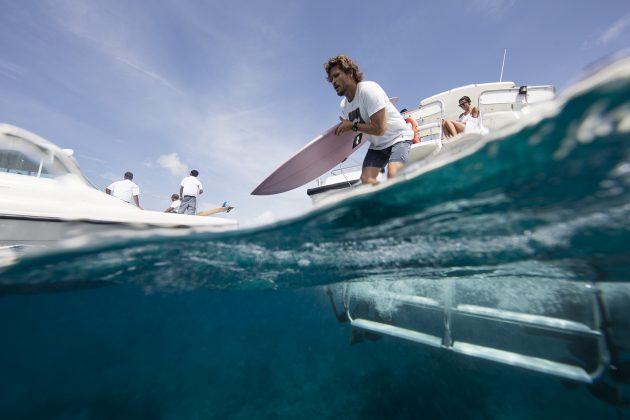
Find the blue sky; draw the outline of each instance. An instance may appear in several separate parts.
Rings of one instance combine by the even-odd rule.
[[[101,189],[130,169],[141,188],[141,204],[147,209],[164,210],[184,175],[197,168],[205,188],[199,208],[211,208],[228,199],[237,209],[233,214],[245,225],[285,218],[308,210],[311,206],[305,187],[277,196],[257,197],[248,195],[255,186],[300,147],[337,121],[339,99],[326,81],[322,65],[330,57],[343,52],[355,58],[368,80],[376,80],[390,96],[400,96],[399,107],[414,108],[422,98],[462,85],[498,81],[504,48],[508,49],[503,79],[522,84],[553,84],[561,92],[591,63],[630,46],[630,5],[627,1],[475,0],[450,0],[429,2],[375,1],[287,1],[117,0],[89,1],[67,0],[0,0],[0,120],[32,131],[63,147],[72,148],[86,176]]]

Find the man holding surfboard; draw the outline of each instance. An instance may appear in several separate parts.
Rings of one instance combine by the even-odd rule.
[[[363,75],[354,61],[345,55],[340,55],[330,59],[324,66],[328,78],[338,95],[346,97],[340,103],[342,113],[341,122],[334,131],[338,136],[349,131],[356,132],[366,136],[371,145],[363,161],[361,178],[362,184],[378,184],[377,178],[380,171],[387,165],[388,178],[394,177],[398,171],[407,161],[414,134],[398,111],[390,101],[386,93],[377,83],[370,81],[363,81]]]

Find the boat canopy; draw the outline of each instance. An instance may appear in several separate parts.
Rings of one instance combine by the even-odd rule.
[[[42,138],[25,130],[6,124],[0,124],[0,172],[38,177],[55,178],[70,174],[75,175],[89,184],[82,174],[76,162],[72,157],[73,151],[69,149],[62,149]]]

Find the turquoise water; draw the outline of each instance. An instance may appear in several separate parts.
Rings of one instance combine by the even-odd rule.
[[[344,282],[377,290],[455,284],[463,294],[519,310],[562,312],[566,303],[581,302],[573,289],[592,284],[603,289],[615,323],[614,337],[621,360],[628,360],[630,329],[630,249],[630,102],[630,73],[624,77],[608,78],[568,98],[558,110],[454,163],[365,196],[356,197],[276,225],[230,233],[126,240],[78,249],[64,249],[42,256],[23,259],[0,273],[0,418],[175,418],[179,419],[236,418],[484,418],[499,419],[564,418],[628,418],[628,385],[605,374],[600,381],[618,388],[611,394],[544,375],[389,338],[350,345],[350,327],[336,320],[324,288]],[[397,310],[381,303],[385,315]]]

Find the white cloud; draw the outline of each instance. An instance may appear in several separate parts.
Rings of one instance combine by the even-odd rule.
[[[97,175],[109,182],[113,182],[118,181],[123,179],[123,174],[116,174],[112,172],[104,172]]]
[[[603,47],[616,40],[617,40],[630,24],[630,13],[622,17],[606,30],[603,32],[598,32],[592,35],[584,42],[583,46],[584,48],[599,47]]]
[[[249,223],[245,222],[244,221],[243,225],[248,226],[248,225],[253,226],[257,226],[272,223],[276,221],[276,219],[274,215],[271,210],[267,210],[262,213],[256,216],[251,225]]]
[[[160,156],[156,162],[159,166],[164,168],[170,171],[174,175],[179,176],[184,175],[187,169],[187,165],[181,161],[177,153],[171,153],[169,154]]]
[[[154,80],[159,82],[173,90],[181,94],[184,94],[181,90],[177,88],[173,85],[167,80],[163,77],[156,73],[148,70],[144,68],[139,65],[132,62],[128,59],[118,56],[112,56],[117,60],[125,64],[144,75]]]
[[[52,15],[63,28],[88,44],[101,53],[112,59],[124,64],[138,73],[180,94],[184,93],[163,76],[154,71],[149,70],[152,66],[146,63],[150,58],[140,50],[131,46],[133,40],[141,39],[139,31],[122,18],[130,19],[121,12],[109,8],[71,0],[57,2],[51,10]],[[137,22],[140,28],[142,22]]]
[[[471,6],[477,11],[495,18],[503,16],[507,11],[515,5],[516,0],[471,0]]]
[[[0,74],[10,77],[14,79],[19,79],[25,71],[22,67],[14,63],[8,61],[0,60]]]
[[[106,160],[83,154],[79,154],[76,156],[82,160],[84,159],[103,164],[107,164],[110,163]]]

